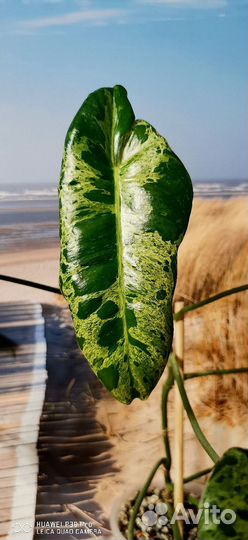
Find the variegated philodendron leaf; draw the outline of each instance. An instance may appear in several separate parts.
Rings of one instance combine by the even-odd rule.
[[[96,375],[113,395],[123,403],[130,403],[134,397],[147,398],[162,374],[171,348],[173,330],[172,317],[172,298],[176,280],[177,250],[186,230],[192,205],[192,184],[186,169],[165,140],[150,124],[142,120],[136,120],[125,89],[119,85],[112,88],[102,88],[89,95],[72,122],[66,138],[60,185],[61,289],[70,306],[78,343]]]
[[[220,512],[213,518],[211,512],[206,520],[205,512],[202,513],[198,528],[198,539],[203,540],[247,540],[248,536],[248,450],[240,448],[230,448],[216,464],[207,485],[199,507],[206,507],[207,502],[211,509],[215,505]],[[233,517],[229,512],[224,513],[224,520],[220,519],[221,513],[229,508],[234,512]],[[235,515],[236,513],[236,519],[231,523]],[[220,522],[216,524],[216,518]],[[225,523],[225,521],[230,521],[230,523]]]

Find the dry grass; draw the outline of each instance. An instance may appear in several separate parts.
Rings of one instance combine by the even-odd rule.
[[[188,303],[205,298],[222,290],[247,282],[247,217],[246,202],[244,198],[226,200],[195,200],[189,228],[179,252],[178,283],[175,298],[184,297]],[[101,424],[105,426],[113,447],[112,454],[121,471],[112,479],[98,483],[98,500],[108,513],[112,500],[121,495],[127,486],[140,484],[147,475],[151,467],[164,451],[162,443],[160,401],[163,382],[166,376],[166,371],[159,383],[147,401],[136,400],[127,407],[115,401],[106,393],[106,398],[99,403],[98,418]],[[191,371],[245,366],[247,362],[247,292],[243,292],[212,304],[185,316],[185,371]],[[215,449],[220,454],[230,446],[247,446],[247,374],[231,375],[186,381],[189,397],[203,430]],[[185,416],[184,432],[185,436],[185,476],[211,465],[210,460],[196,439]],[[174,400],[172,391],[169,402],[169,430],[173,458],[174,452]]]
[[[178,284],[176,292],[177,297],[182,296],[186,298],[186,302],[197,301],[220,291],[248,282],[248,255],[247,204],[244,198],[224,200],[214,200],[204,201],[199,199],[195,201],[189,228],[180,250],[179,261]],[[247,362],[247,319],[248,297],[247,293],[243,292],[217,302],[187,316],[186,321],[186,364],[188,370],[205,369],[219,369],[245,366]],[[236,422],[237,417],[246,413],[247,391],[247,375],[236,375],[201,380],[197,385],[197,402],[200,398],[199,412],[208,411],[209,407],[214,409],[217,417],[225,416],[231,422]]]
[[[179,252],[178,284],[177,293],[185,295],[195,301],[224,289],[235,286],[247,281],[248,257],[247,242],[248,238],[247,221],[247,204],[245,198],[241,197],[224,201],[220,199],[212,200],[206,200],[196,199],[194,203],[189,227]]]

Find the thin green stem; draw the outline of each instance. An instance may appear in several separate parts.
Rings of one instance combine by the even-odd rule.
[[[215,464],[219,459],[218,455],[210,444],[202,431],[196,418],[187,396],[184,385],[183,379],[180,372],[177,361],[174,355],[171,355],[170,360],[174,375],[183,403],[185,409],[191,424],[196,436],[200,443]]]
[[[136,519],[142,502],[157,471],[162,464],[166,468],[166,458],[161,458],[154,466],[149,475],[143,487],[139,492],[136,498],[135,503],[132,510],[128,528],[128,540],[134,540],[134,528]],[[175,524],[171,524],[174,540],[183,540],[177,522]],[[173,506],[167,503],[169,510],[170,517],[173,513]]]
[[[181,532],[177,521],[174,522],[176,523],[170,523],[172,529],[173,535],[173,539],[176,540],[183,540]],[[168,516],[170,520],[171,520],[174,513],[174,509],[173,505],[167,502],[166,502],[168,509]]]
[[[154,477],[157,471],[162,464],[166,467],[166,460],[165,458],[161,458],[154,466],[149,475],[143,487],[139,492],[136,498],[135,503],[131,512],[131,515],[128,528],[128,540],[133,540],[134,538],[134,531],[135,521],[141,504]]]
[[[26,286],[43,290],[53,293],[57,294],[61,294],[61,292],[59,288],[54,287],[27,280],[10,276],[2,275],[0,275],[0,280],[6,281]]]
[[[162,426],[162,433],[165,451],[166,459],[166,478],[170,483],[171,455],[170,444],[169,440],[168,431],[168,399],[169,393],[174,384],[174,378],[173,371],[170,365],[168,368],[168,375],[166,380],[163,386],[162,393],[161,404]]]
[[[200,377],[214,376],[218,376],[231,374],[244,373],[248,373],[248,368],[243,367],[243,368],[224,369],[222,370],[211,370],[204,372],[191,372],[184,374],[184,379],[187,380]]]
[[[248,289],[248,284],[246,284],[226,290],[208,298],[201,301],[197,303],[195,303],[185,307],[176,313],[174,315],[174,320],[178,321],[178,320],[182,319],[185,313],[198,309],[206,305],[216,301],[230,295],[244,291]]]
[[[212,471],[212,468],[207,468],[203,470],[202,470],[187,477],[183,480],[184,484],[188,483],[196,479],[208,474]]]

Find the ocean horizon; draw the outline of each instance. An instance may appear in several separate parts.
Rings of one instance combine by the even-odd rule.
[[[0,207],[2,207],[1,203],[22,201],[39,200],[44,200],[57,198],[58,190],[58,184],[45,182],[38,187],[35,183],[2,183],[0,187]],[[248,180],[246,181],[242,179],[214,180],[213,179],[209,180],[194,180],[193,183],[195,196],[212,197],[220,196],[221,197],[229,197],[237,195],[246,195],[248,192]]]
[[[58,212],[58,195],[57,186],[54,184],[45,183],[39,186],[31,183],[16,184],[4,183],[0,189],[0,252],[4,252],[29,248],[47,247],[57,245],[59,241]],[[193,181],[194,189],[194,196],[206,199],[217,198],[221,198],[226,199],[231,197],[244,196],[248,194],[248,183],[243,180],[228,180],[224,181],[212,180]]]

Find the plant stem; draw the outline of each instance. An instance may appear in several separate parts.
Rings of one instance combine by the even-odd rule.
[[[196,479],[201,477],[202,476],[206,475],[213,470],[211,469],[213,468],[207,468],[203,470],[193,474],[187,477],[183,480],[184,484],[192,481]]]
[[[172,529],[173,535],[173,539],[176,540],[183,540],[183,538],[180,530],[179,525],[177,521],[176,520],[174,524],[170,523]],[[168,515],[170,519],[171,519],[174,512],[174,506],[167,502],[168,511]]]
[[[61,294],[61,292],[59,288],[54,287],[27,280],[10,276],[2,275],[0,273],[0,280],[6,281],[26,286],[43,290],[57,294]]]
[[[170,483],[171,455],[170,444],[169,440],[168,431],[168,399],[169,393],[174,384],[174,377],[173,372],[171,366],[168,366],[168,375],[166,380],[163,386],[162,393],[161,404],[162,426],[162,433],[165,451],[166,459],[166,478]]]
[[[182,377],[179,369],[177,361],[174,355],[171,355],[170,360],[171,365],[173,370],[173,372],[183,403],[185,409],[191,424],[196,436],[200,443],[215,464],[219,459],[219,457],[208,441],[201,429],[188,399],[185,389]]]
[[[136,498],[135,503],[131,512],[131,515],[128,528],[128,540],[134,540],[134,527],[136,518],[141,504],[145,496],[153,478],[155,475],[157,471],[162,464],[166,467],[166,460],[165,458],[161,458],[154,466],[149,475],[143,487],[139,492]]]
[[[142,502],[147,492],[152,480],[156,473],[158,469],[162,464],[166,467],[166,458],[161,458],[155,465],[151,471],[143,487],[139,492],[136,498],[135,503],[132,510],[128,528],[128,540],[134,540],[134,528],[136,519]],[[172,529],[174,538],[174,540],[183,540],[176,520],[175,524],[171,524]],[[170,518],[174,511],[173,506],[167,503],[169,510]]]
[[[248,368],[243,367],[243,368],[224,369],[222,370],[211,370],[204,372],[191,372],[184,374],[184,379],[186,380],[201,377],[211,376],[214,375],[219,376],[217,375],[221,375],[241,373],[248,373]]]
[[[206,305],[216,301],[230,295],[247,290],[248,288],[248,284],[246,284],[226,290],[208,298],[201,301],[197,303],[195,303],[185,307],[176,313],[174,315],[174,320],[178,321],[178,320],[182,319],[185,313],[198,309]]]

